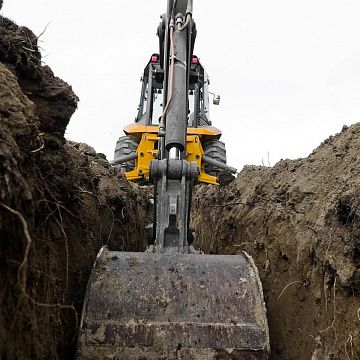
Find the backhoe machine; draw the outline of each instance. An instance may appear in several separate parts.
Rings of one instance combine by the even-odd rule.
[[[121,168],[129,180],[148,180],[154,184],[154,210],[153,223],[148,250],[142,253],[109,251],[105,246],[100,250],[88,283],[83,310],[77,349],[77,359],[210,359],[243,359],[252,360],[267,359],[269,352],[269,338],[265,307],[260,280],[252,258],[244,252],[238,255],[204,255],[194,250],[189,229],[191,194],[195,183],[199,181],[216,185],[216,174],[219,169],[236,171],[227,165],[224,145],[219,139],[222,133],[212,126],[209,117],[209,79],[198,59],[193,53],[196,35],[192,0],[167,0],[167,11],[162,17],[158,32],[160,46],[159,53],[152,56],[144,72],[140,104],[135,123],[125,128],[125,136],[119,139],[116,149],[113,164]],[[214,103],[220,99],[215,96]]]

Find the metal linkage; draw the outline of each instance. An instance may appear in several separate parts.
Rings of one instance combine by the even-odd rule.
[[[188,238],[189,218],[191,199],[191,193],[194,181],[199,177],[197,166],[195,162],[190,163],[184,160],[168,160],[153,160],[150,168],[151,179],[155,184],[155,192],[156,196],[155,209],[155,236],[154,251],[157,253],[167,252],[182,253],[190,253]]]
[[[221,162],[204,155],[202,156],[202,160],[210,165],[211,165],[220,169],[228,171],[232,173],[236,173],[237,171],[237,169],[230,166]]]
[[[137,159],[138,155],[136,152],[135,153],[124,156],[115,160],[109,161],[110,165],[114,166],[122,164]]]
[[[185,160],[186,148],[188,105],[189,64],[192,53],[192,42],[196,39],[192,39],[192,16],[193,0],[168,0],[168,9],[165,21],[164,52],[164,64],[168,64],[169,69],[165,69],[164,90],[165,106],[160,125],[160,131],[164,136],[160,137],[159,145],[160,159],[151,161],[150,172],[150,179],[154,184],[155,193],[154,236],[155,240],[154,247],[155,252],[166,252],[189,253],[188,230],[192,188],[199,175],[196,162],[190,163]]]

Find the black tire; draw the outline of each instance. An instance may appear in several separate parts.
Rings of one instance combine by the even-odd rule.
[[[226,164],[226,149],[225,145],[226,144],[221,141],[217,140],[209,140],[203,144],[204,155],[210,158],[218,161],[224,164]],[[215,176],[217,176],[218,173],[222,171],[222,170],[209,164],[205,163],[205,172],[210,175]]]
[[[118,139],[118,140],[116,144],[114,155],[114,160],[116,160],[124,156],[129,155],[136,152],[139,143],[139,139],[133,136],[123,136]],[[118,168],[123,171],[126,172],[133,170],[135,167],[135,160],[134,160],[118,165]]]

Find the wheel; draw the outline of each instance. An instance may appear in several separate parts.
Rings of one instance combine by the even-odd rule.
[[[133,136],[123,136],[118,139],[118,140],[116,144],[114,155],[114,160],[118,159],[136,152],[139,143],[139,139]],[[126,172],[133,170],[135,167],[135,158],[134,160],[118,165],[118,168],[123,171]]]
[[[222,141],[216,140],[209,140],[203,144],[204,155],[220,162],[224,164],[226,164],[226,149],[225,145]],[[210,175],[216,176],[222,170],[209,164],[205,163],[205,172]]]

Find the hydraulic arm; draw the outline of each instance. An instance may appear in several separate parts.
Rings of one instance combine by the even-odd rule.
[[[190,70],[196,33],[195,24],[192,17],[192,0],[168,0],[167,13],[163,15],[159,28],[161,72],[151,72],[155,78],[149,78],[150,92],[155,82],[158,89],[163,89],[164,104],[157,133],[142,133],[142,139],[151,134],[151,141],[157,141],[157,149],[152,148],[149,154],[156,154],[151,162],[149,171],[151,180],[154,184],[154,198],[153,245],[144,253],[109,251],[106,246],[100,250],[90,277],[85,298],[78,343],[77,358],[91,360],[101,359],[196,360],[236,359],[249,360],[266,360],[269,352],[269,338],[265,307],[261,285],[256,267],[250,256],[245,253],[229,256],[199,254],[192,250],[189,239],[191,193],[194,183],[198,179],[201,156],[204,152],[200,146],[194,161],[189,161],[192,157],[188,144],[199,143],[199,136],[194,128],[194,134],[187,134],[188,129],[189,92],[194,90],[200,100],[200,85],[206,87],[206,77],[202,76],[204,83],[190,81]],[[206,105],[203,101],[203,112],[198,111],[197,103],[192,121],[206,119]],[[223,151],[222,143],[210,138],[209,154],[213,154],[216,149]],[[136,137],[127,137],[121,148],[128,150],[136,143]],[[137,156],[145,155],[145,148],[140,144]],[[143,126],[148,127],[149,118],[145,116]],[[134,161],[130,153],[125,161]]]
[[[198,177],[197,164],[186,161],[186,142],[188,110],[189,65],[191,61],[196,32],[192,16],[192,1],[168,1],[168,9],[159,28],[160,47],[164,49],[164,63],[166,68],[165,75],[164,98],[165,105],[159,129],[161,159],[151,161],[150,176],[155,185],[155,211],[154,226],[155,244],[154,248],[155,252],[173,251],[183,253],[189,253],[188,232],[191,195],[193,183]]]

